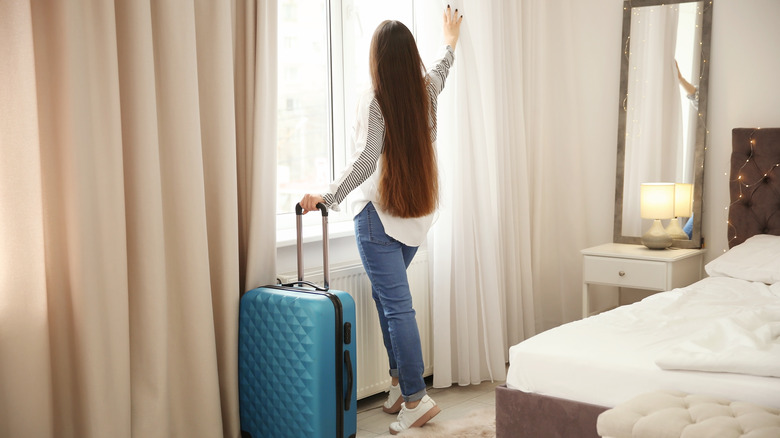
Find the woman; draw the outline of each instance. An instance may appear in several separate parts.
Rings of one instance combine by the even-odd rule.
[[[369,61],[373,90],[362,99],[358,109],[354,138],[356,151],[351,162],[324,194],[306,194],[300,203],[305,212],[316,210],[316,203],[322,203],[335,210],[350,192],[356,189],[357,195],[353,205],[358,213],[354,218],[357,243],[362,262],[372,284],[372,290],[389,359],[392,384],[383,411],[399,415],[390,426],[390,434],[396,434],[411,427],[420,427],[441,410],[427,394],[422,374],[424,370],[420,340],[406,270],[431,225],[438,199],[438,175],[435,150],[437,98],[443,87],[451,65],[462,18],[448,6],[444,13],[443,24],[446,46],[442,57],[426,75],[413,35],[403,24],[397,21],[385,21],[378,26],[372,38]]]

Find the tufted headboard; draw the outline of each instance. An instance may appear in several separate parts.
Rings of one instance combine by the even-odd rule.
[[[729,248],[738,245],[755,234],[767,234],[780,235],[780,128],[734,128],[732,132],[732,149],[730,173],[730,197],[731,203],[729,208],[728,227]]]

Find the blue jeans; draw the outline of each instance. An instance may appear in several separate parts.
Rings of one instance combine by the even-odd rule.
[[[364,266],[372,285],[372,296],[376,305],[385,346],[389,357],[390,375],[399,378],[402,394],[406,402],[418,401],[426,394],[425,383],[422,376],[424,368],[420,338],[406,271],[418,248],[408,246],[387,235],[372,202],[368,204],[354,219],[357,246]]]

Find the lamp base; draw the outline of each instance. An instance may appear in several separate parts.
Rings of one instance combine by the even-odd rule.
[[[672,245],[672,239],[665,231],[659,219],[655,219],[652,225],[645,234],[641,238],[642,243],[647,247],[651,249],[665,249]]]
[[[680,226],[678,218],[673,218],[670,222],[666,229],[666,233],[674,240],[689,240],[688,236]]]

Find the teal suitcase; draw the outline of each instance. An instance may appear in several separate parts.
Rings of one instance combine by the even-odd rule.
[[[242,438],[285,437],[351,438],[355,436],[357,428],[356,393],[355,303],[353,298],[346,292],[329,289],[327,231],[327,209],[319,203],[323,216],[323,243],[325,286],[321,287],[303,280],[301,237],[301,207],[296,205],[296,220],[298,228],[298,281],[290,284],[262,286],[245,293],[240,302],[239,319],[239,404]]]

